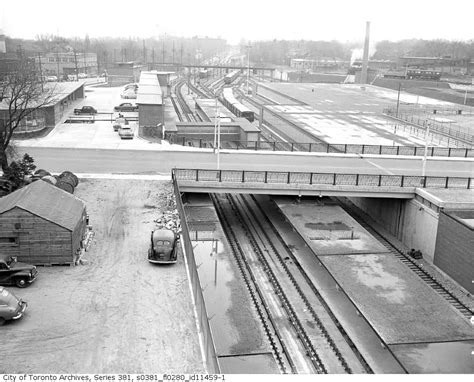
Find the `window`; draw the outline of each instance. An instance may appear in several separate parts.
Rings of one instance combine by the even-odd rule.
[[[19,244],[19,242],[18,237],[0,237],[0,247],[3,246],[3,247],[18,246]]]

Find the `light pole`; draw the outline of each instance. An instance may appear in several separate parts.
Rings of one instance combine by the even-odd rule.
[[[400,81],[398,89],[397,103],[396,112],[396,118],[398,118],[399,111],[400,95],[402,83]]]
[[[428,143],[430,128],[430,123],[428,123],[427,126],[425,133],[425,144],[423,160],[422,169],[422,177],[425,177],[426,167],[427,155],[428,147]]]
[[[249,94],[249,87],[250,69],[250,62],[249,58],[251,45],[250,46],[250,42],[247,46],[248,53],[247,68],[248,69],[247,74],[247,94]]]
[[[217,98],[216,96],[215,103],[215,113],[214,134],[214,151],[217,155],[217,170],[220,170],[220,147],[221,143],[220,130],[221,127],[220,122],[220,113],[218,109],[218,105]]]

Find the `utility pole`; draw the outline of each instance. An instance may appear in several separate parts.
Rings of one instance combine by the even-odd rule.
[[[146,50],[145,41],[143,38],[143,56],[144,64],[147,64],[147,55]]]
[[[83,62],[84,68],[83,66],[84,73],[88,74],[87,73],[87,69],[86,58],[86,50],[84,50],[83,53]]]
[[[38,52],[38,56],[39,68],[40,76],[41,88],[42,92],[44,91],[44,87],[43,86],[44,80],[42,71],[41,54],[42,53]]]
[[[58,81],[61,81],[60,76],[60,70],[59,53],[59,49],[57,46],[56,51],[56,55],[57,69],[57,73]]]
[[[175,43],[173,39],[172,54],[172,61],[174,65],[175,62]]]
[[[399,113],[399,109],[400,95],[402,83],[400,81],[399,83],[398,92],[397,101],[396,114],[396,118],[398,118]]]
[[[74,80],[78,81],[78,69],[77,56],[75,48],[74,50],[74,55],[75,65],[75,69],[76,79]]]
[[[247,46],[248,50],[248,55],[247,70],[248,68],[247,75],[247,94],[249,94],[249,88],[250,70],[250,62],[249,58],[250,54],[250,49],[251,47],[250,42]]]
[[[162,46],[162,63],[164,66],[165,58],[165,46],[164,41],[163,39]]]

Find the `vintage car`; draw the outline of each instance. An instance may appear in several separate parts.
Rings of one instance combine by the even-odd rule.
[[[138,110],[138,106],[133,104],[129,102],[124,102],[126,103],[121,103],[121,104],[114,107],[114,111],[119,112],[135,112]]]
[[[134,137],[134,132],[130,125],[129,125],[125,124],[127,125],[123,125],[119,128],[118,133],[121,139],[133,139]]]
[[[158,229],[151,232],[151,242],[150,247],[148,253],[148,261],[152,263],[164,264],[173,263],[177,263],[177,250],[179,241],[179,237],[174,231],[166,229]]]
[[[116,119],[113,123],[113,127],[114,131],[118,131],[121,127],[129,124],[128,120],[122,116],[120,114],[120,116],[116,118]]]
[[[21,288],[25,287],[32,283],[36,279],[38,272],[35,266],[29,264],[18,262],[16,257],[9,255],[0,255],[0,285],[14,285]]]
[[[21,299],[16,296],[11,292],[7,289],[0,286],[0,327],[7,321],[12,320],[16,320],[22,317],[27,307],[27,303]]]

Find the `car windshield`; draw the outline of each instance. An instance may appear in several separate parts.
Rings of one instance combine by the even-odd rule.
[[[6,263],[9,267],[13,261],[14,261],[12,257],[8,257],[10,258],[7,258]]]

